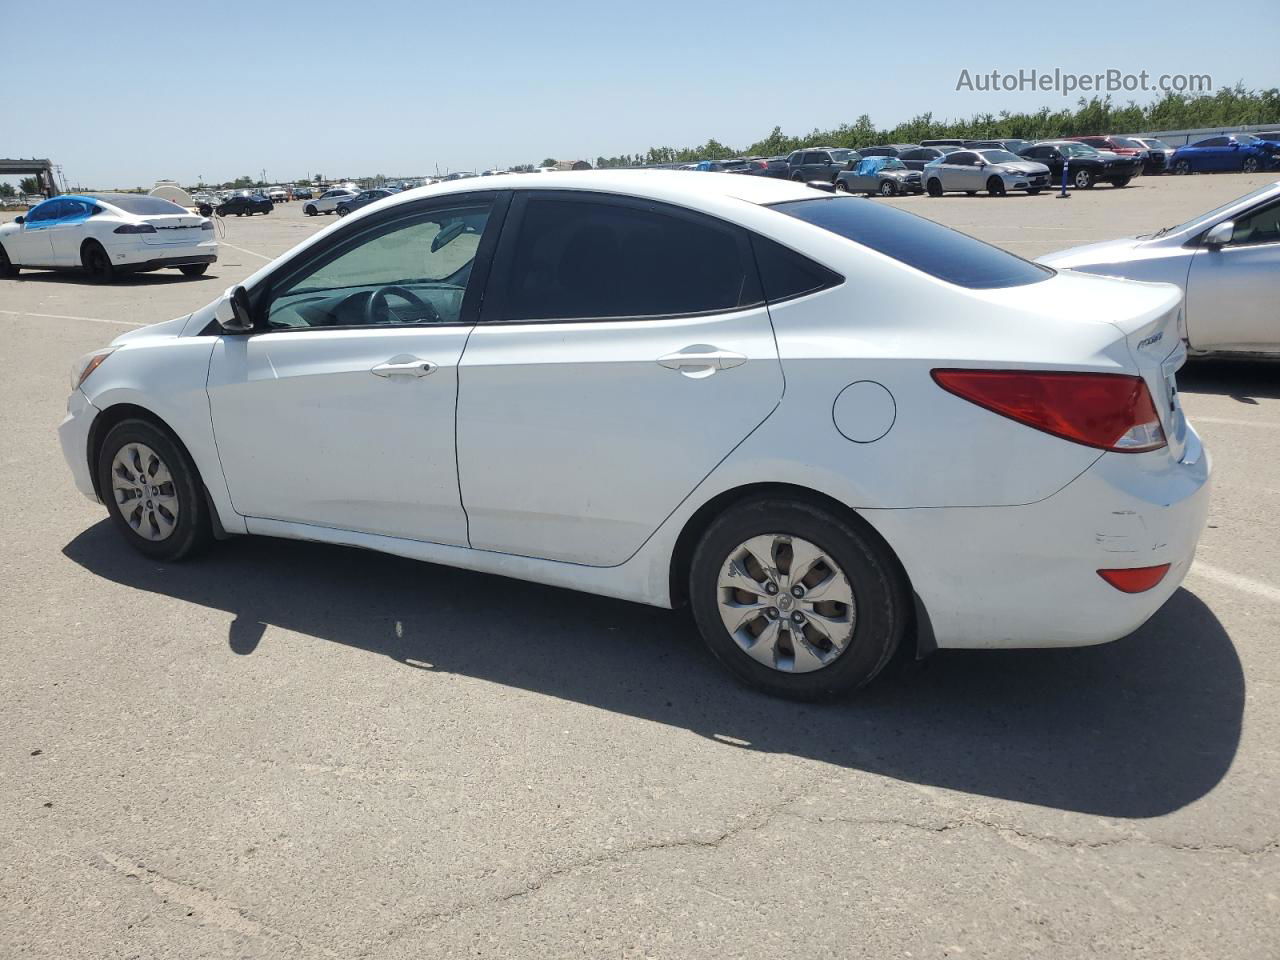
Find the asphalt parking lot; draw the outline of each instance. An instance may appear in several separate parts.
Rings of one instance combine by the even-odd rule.
[[[178,957],[573,957],[1274,957],[1280,927],[1280,670],[1273,650],[1280,625],[1280,366],[1196,361],[1179,375],[1184,405],[1216,461],[1214,501],[1196,564],[1181,591],[1136,635],[1101,648],[1000,653],[947,652],[883,679],[854,702],[817,707],[775,701],[736,687],[708,657],[686,615],[331,546],[236,538],[189,565],[159,566],[126,549],[99,508],[76,493],[56,442],[72,360],[130,328],[190,312],[334,218],[305,218],[295,202],[266,217],[228,219],[219,264],[194,281],[169,270],[97,287],[77,277],[35,273],[0,282],[0,474],[6,507],[0,517],[0,956],[17,958]],[[1274,175],[1143,178],[1124,190],[1101,187],[1072,197],[911,197],[889,201],[1029,256],[1179,222],[1274,179]]]

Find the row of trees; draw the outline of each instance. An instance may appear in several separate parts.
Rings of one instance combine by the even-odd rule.
[[[764,156],[782,155],[809,144],[852,148],[878,143],[917,143],[923,139],[963,138],[982,139],[1020,138],[1028,140],[1101,133],[1207,128],[1280,123],[1280,88],[1254,91],[1239,85],[1207,95],[1168,94],[1144,107],[1132,101],[1119,107],[1108,97],[1079,100],[1076,109],[1051,110],[1047,106],[1033,113],[984,113],[962,120],[937,119],[928,112],[891,128],[877,129],[866,114],[830,130],[815,129],[799,137],[786,134],[776,125],[767,137],[738,149],[713,139],[695,147],[652,147],[644,152],[597,158],[596,167],[604,168],[666,163],[682,163],[747,155]]]

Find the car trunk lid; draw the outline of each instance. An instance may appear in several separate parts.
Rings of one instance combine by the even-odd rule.
[[[159,245],[198,242],[201,237],[204,218],[194,214],[175,214],[145,217],[144,222],[155,228],[155,233],[140,234],[145,243]]]

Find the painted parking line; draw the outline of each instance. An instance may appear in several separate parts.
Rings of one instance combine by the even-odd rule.
[[[1190,573],[1239,591],[1253,595],[1280,604],[1280,588],[1197,560],[1192,565]]]
[[[270,257],[229,243],[224,240],[220,240],[219,244],[249,255],[257,257],[269,262],[276,258]]]
[[[102,318],[66,315],[57,315],[22,311],[0,310],[0,315],[21,316],[39,318],[73,320],[136,327],[146,326],[148,324]]]
[[[1227,418],[1194,416],[1189,418],[1193,426],[1202,423],[1239,426],[1258,427],[1269,429],[1280,429],[1280,423],[1275,422],[1251,420],[1235,418]]]

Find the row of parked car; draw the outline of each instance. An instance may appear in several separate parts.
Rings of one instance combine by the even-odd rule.
[[[1176,149],[1155,138],[1118,136],[1085,136],[1032,142],[1020,139],[972,140],[948,139],[926,140],[918,144],[882,144],[862,148],[806,147],[785,156],[740,158],[687,165],[691,169],[832,183],[837,191],[893,195],[901,193],[989,192],[997,195],[1020,189],[1032,194],[1061,183],[1065,165],[1070,186],[1087,190],[1101,181],[1122,188],[1138,175],[1227,171],[1255,172],[1280,167],[1280,130],[1260,133],[1213,136]]]

